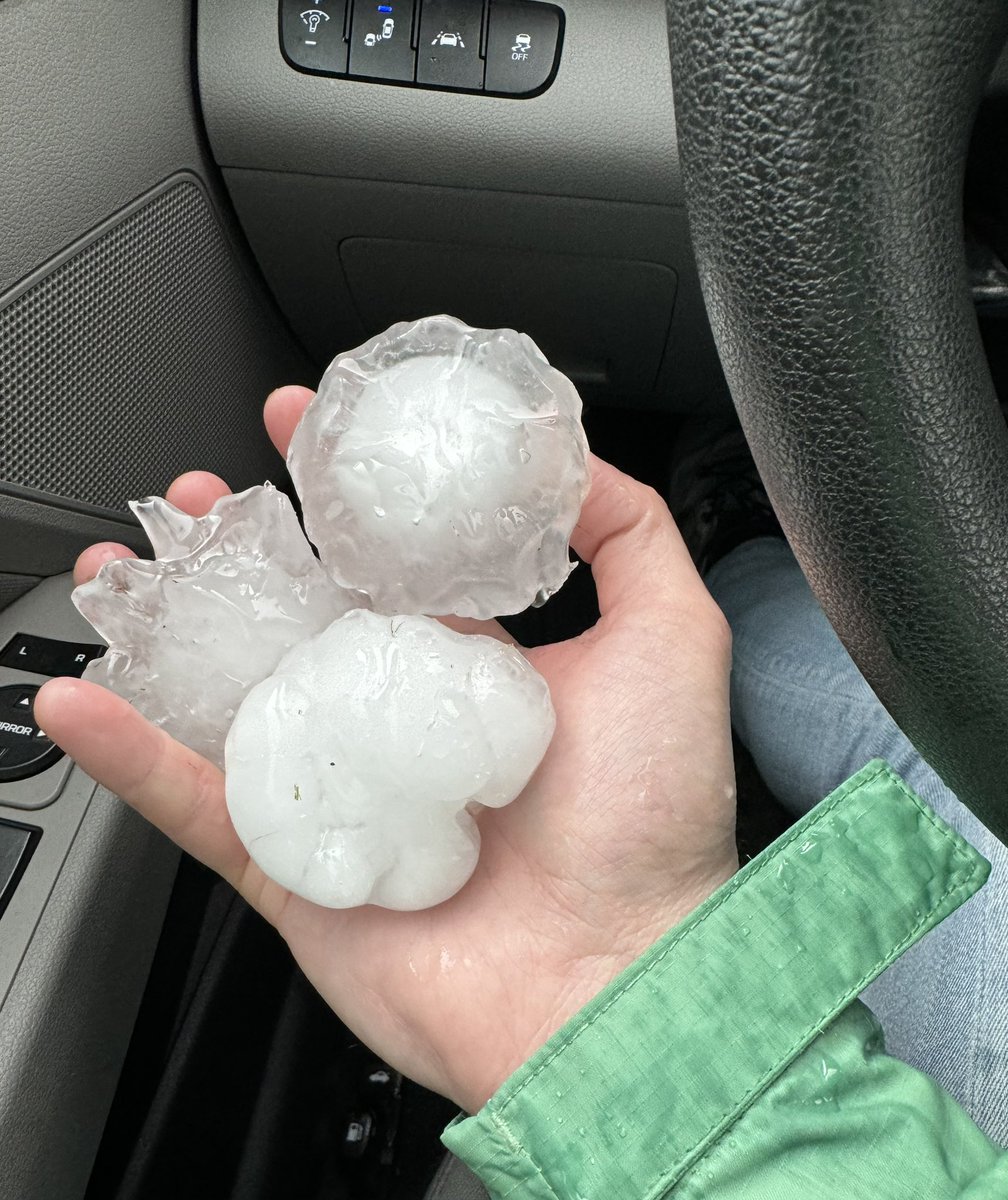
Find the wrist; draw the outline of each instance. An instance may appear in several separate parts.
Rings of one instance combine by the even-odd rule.
[[[509,1011],[500,1015],[500,1032],[511,1031],[487,1054],[488,1047],[475,1046],[460,1064],[463,1068],[449,1095],[467,1113],[477,1113],[497,1090],[557,1033],[623,972],[730,879],[739,868],[733,843],[722,862],[681,885],[676,896],[623,906],[628,910],[618,930],[580,920],[576,929],[561,922],[563,954],[529,956],[521,965],[520,979],[528,983],[521,993],[502,980],[501,993],[510,997]],[[605,902],[610,918],[616,902]]]

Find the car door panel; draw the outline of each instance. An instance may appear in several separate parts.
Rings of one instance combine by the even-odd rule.
[[[189,4],[3,0],[0,17],[0,652],[17,633],[86,641],[98,640],[70,604],[70,569],[79,550],[96,539],[146,545],[124,502],[165,488],[175,472],[195,467],[218,471],[240,487],[262,480],[282,468],[262,432],[259,409],[269,387],[312,376],[245,248],[205,145],[191,69],[193,10]],[[64,759],[31,779],[0,783],[0,822],[32,828],[34,850],[0,918],[0,1197],[6,1200],[83,1196],[156,946],[179,857],[173,845]],[[45,676],[3,665],[0,683],[29,689]]]

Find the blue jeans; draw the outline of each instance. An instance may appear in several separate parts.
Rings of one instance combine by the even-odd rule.
[[[730,623],[734,635],[732,694],[733,725],[770,789],[793,814],[800,815],[871,758],[884,757],[917,793],[992,863],[990,882],[980,893],[891,966],[863,995],[883,1026],[889,1052],[938,1080],[997,1144],[1008,1147],[1008,850],[949,791],[897,727],[860,674],[822,612],[788,546],[780,539],[762,538],[743,544],[715,565],[706,582]]]

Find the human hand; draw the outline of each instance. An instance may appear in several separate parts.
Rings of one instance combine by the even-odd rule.
[[[549,683],[557,716],[556,736],[524,793],[511,806],[480,812],[481,854],[474,876],[460,892],[434,909],[404,913],[370,906],[351,910],[323,909],[281,888],[252,863],[227,817],[222,773],[104,689],[76,679],[54,679],[40,690],[34,707],[41,727],[96,779],[128,802],[186,850],[225,877],[281,933],[310,981],[357,1036],[402,1072],[475,1112],[520,1064],[609,981],[735,872],[734,781],[728,710],[729,636],[724,619],[699,579],[665,505],[653,491],[594,459],[592,488],[573,538],[574,548],[592,566],[602,615],[595,627],[573,640],[525,651]],[[305,388],[282,388],[266,401],[266,427],[282,455],[311,393]],[[194,472],[175,481],[167,498],[193,515],[203,515],[228,488],[215,476]],[[79,583],[92,577],[104,561],[132,553],[125,547],[103,544],[83,552],[74,574]],[[453,621],[454,627],[506,637],[500,627]]]

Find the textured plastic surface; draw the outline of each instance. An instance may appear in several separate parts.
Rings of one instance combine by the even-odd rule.
[[[8,805],[30,795],[38,779],[0,785],[0,817],[41,828],[43,835],[0,923],[0,1127],[5,1150],[0,1178],[0,1200],[46,1200],[83,1195],[157,938],[178,855],[176,848],[124,804],[102,791],[75,766],[56,802],[28,813]],[[70,603],[71,579],[63,576],[49,579],[0,615],[0,644],[21,631],[72,640],[87,640],[91,631]],[[45,680],[0,668],[0,680]],[[64,771],[57,765],[47,776]]]
[[[122,508],[129,496],[166,488],[174,475],[198,462],[242,487],[263,476],[275,461],[255,425],[257,407],[270,384],[282,382],[268,347],[272,332],[264,314],[251,297],[203,189],[193,177],[184,177],[139,205],[0,308],[0,412],[6,433],[0,445],[0,480],[113,509]],[[247,436],[233,436],[243,426],[249,429]]]
[[[198,128],[193,118],[189,49],[191,13],[189,4],[166,5],[158,0],[132,0],[128,7],[110,0],[89,3],[85,20],[79,8],[52,0],[19,0],[0,4],[0,77],[3,81],[3,105],[0,114],[0,210],[5,216],[0,244],[0,296],[112,214],[180,169],[200,170],[205,164]]]
[[[0,1016],[0,1197],[4,1200],[49,1200],[83,1195],[170,888],[177,851],[148,825],[74,769],[59,800],[29,815],[44,834],[1,924],[0,995],[8,995]],[[192,3],[93,1],[84,7],[51,0],[1,0],[0,5],[0,213],[0,310],[21,294],[54,259],[181,170],[204,175],[206,204],[219,198],[195,105],[191,57]],[[47,464],[56,494],[63,492],[63,475],[52,463],[59,454],[70,478],[90,477],[80,464],[85,454],[107,494],[143,458],[159,430],[147,407],[146,380],[173,376],[174,366],[202,354],[201,385],[213,377],[212,358],[229,353],[213,327],[231,328],[229,313],[207,312],[200,344],[172,342],[167,334],[189,325],[146,323],[136,314],[157,315],[163,292],[179,301],[177,277],[218,259],[220,243],[174,240],[177,257],[165,259],[161,243],[145,245],[132,267],[73,274],[74,301],[62,307],[70,339],[103,315],[113,334],[127,326],[138,333],[129,385],[118,396],[98,354],[55,409],[45,394],[25,391],[20,372],[37,372],[42,364],[26,360],[4,374],[2,395],[18,394],[18,437],[27,444],[14,444],[6,416],[0,434],[0,459]],[[175,420],[179,459],[163,458],[131,494],[140,494],[181,466],[208,465],[222,454],[244,478],[261,478],[259,462],[277,463],[263,437],[257,410],[268,387],[295,374],[287,332],[268,316],[254,327],[252,350],[262,365],[252,393],[185,393],[175,386],[160,388],[161,421]],[[56,497],[32,495],[0,481],[0,572],[46,576],[69,568],[80,549],[100,537],[142,545],[137,527]],[[19,629],[88,638],[87,628],[69,604],[69,581],[56,580],[28,593],[3,613],[2,640]],[[234,245],[215,218],[215,235],[224,239],[237,292],[258,305],[264,293],[233,259]],[[92,413],[89,440],[75,444],[65,432],[80,419],[70,411]],[[224,448],[210,443],[221,431],[210,414],[219,401],[231,409]],[[4,785],[0,808],[15,820],[20,810],[3,808],[5,797],[26,795],[24,782]],[[145,274],[144,252],[160,255],[166,275]],[[159,239],[172,229],[158,222]],[[51,315],[33,310],[44,325]]]
[[[122,559],[104,563],[95,578],[74,590],[73,603],[109,644],[109,653],[87,665],[83,677],[127,698],[150,721],[222,768],[224,760],[224,741],[235,713],[251,687],[267,677],[293,644],[318,632],[360,601],[331,583],[305,540],[289,499],[268,485],[220,498],[205,517],[194,519],[158,497],[131,505],[150,539],[156,560]]]
[[[278,50],[276,0],[216,0],[198,7],[198,60],[201,98],[214,157],[223,166],[481,189],[555,194],[665,204],[682,202],[672,109],[663,0],[638,0],[617,6],[605,0],[566,0],[563,59],[556,80],[545,93],[530,101],[375,85],[360,81],[307,76],[291,69]],[[309,226],[301,234],[310,241],[319,231]]]
[[[561,70],[547,92],[528,101],[428,92],[297,74],[276,51],[275,6],[262,0],[221,0],[200,7],[198,47],[201,91],[211,144],[257,258],[291,324],[319,364],[396,321],[448,310],[476,326],[522,328],[578,385],[586,402],[685,410],[726,405],[726,395],[704,312],[682,205],[662,0],[613,5],[606,0],[575,0],[563,5],[566,19]],[[351,238],[385,242],[369,271],[366,246]],[[396,262],[394,242],[413,242]],[[598,325],[608,330],[602,346],[592,333]],[[354,277],[344,277],[343,245]],[[390,298],[402,296],[404,307],[390,309]],[[393,268],[383,292],[384,269]]]
[[[128,513],[124,512],[120,521],[116,516],[54,497],[39,498],[27,490],[0,484],[0,523],[4,531],[0,552],[0,564],[18,574],[45,576],[58,574],[71,570],[79,553],[93,542],[105,540],[123,543],[142,553],[146,548],[146,541],[136,523],[128,522]]]
[[[0,573],[0,611],[6,607],[20,596],[31,590],[39,581],[39,577],[17,573]]]
[[[418,318],[430,312],[455,312],[474,326],[520,328],[531,335],[555,365],[573,378],[586,402],[688,409],[730,405],[704,310],[684,212],[674,207],[575,200],[558,196],[440,188],[251,171],[227,171],[226,178],[241,219],[277,298],[315,357],[324,365],[340,350],[382,330],[394,320]],[[420,250],[405,249],[417,272],[402,282],[403,265],[396,266],[392,278],[401,282],[405,307],[392,306],[398,283],[380,295],[378,272],[393,253],[380,249],[372,279],[359,280],[366,267],[356,245],[347,249],[346,263],[353,264],[352,291],[346,282],[341,251],[347,237],[387,240],[391,231]],[[667,320],[671,294],[660,290],[655,272],[678,276],[674,310],[657,376],[649,389],[641,374],[655,362],[643,332],[655,328],[659,302]],[[626,354],[631,345],[642,351],[637,366],[628,373]],[[487,269],[479,295],[474,297],[481,265]],[[601,343],[593,335],[603,324],[606,330]]]
[[[998,0],[832,0],[812,6],[673,0],[671,37],[681,141],[689,188],[692,231],[712,321],[734,397],[770,496],[810,581],[861,670],[892,715],[952,788],[996,834],[1008,838],[1004,744],[1008,711],[1008,432],[994,394],[966,282],[962,221],[963,166],[975,109],[1008,21],[1008,8]]]
[[[676,273],[666,265],[581,254],[560,253],[540,248],[500,248],[387,238],[346,238],[339,246],[339,262],[366,327],[383,330],[397,321],[431,312],[461,312],[469,323],[484,328],[513,327],[528,331],[550,362],[580,385],[603,383],[625,395],[646,393],[655,387],[671,324],[677,285]],[[577,297],[577,321],[571,319],[571,297]]]
[[[339,909],[369,903],[397,909],[420,909],[445,901],[467,881],[477,863],[480,842],[471,806],[502,807],[516,798],[538,765],[552,737],[555,719],[547,685],[517,649],[490,637],[457,634],[434,620],[420,617],[386,617],[356,609],[287,655],[273,676],[253,689],[239,710],[227,742],[227,803],[235,828],[252,857],[272,879],[311,901]]]
[[[332,362],[291,440],[287,464],[302,502],[306,530],[331,576],[341,585],[363,591],[376,611],[391,614],[457,615],[481,618],[517,613],[555,593],[570,574],[569,539],[588,491],[587,441],[580,421],[582,401],[568,379],[550,366],[531,339],[512,330],[475,330],[448,316],[400,324]]]

